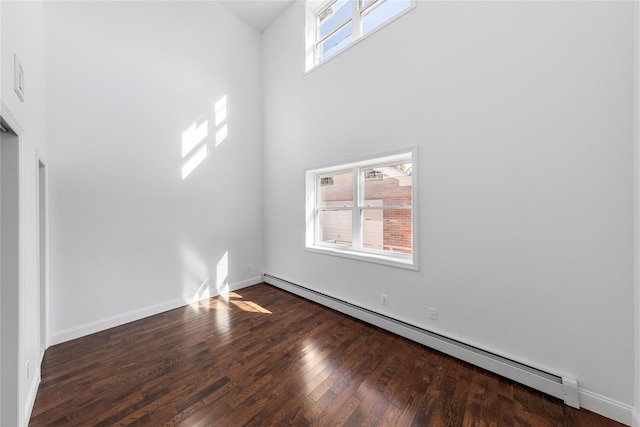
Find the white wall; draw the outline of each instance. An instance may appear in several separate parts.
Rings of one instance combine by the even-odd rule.
[[[2,102],[24,131],[20,155],[21,181],[20,195],[21,201],[21,267],[22,281],[20,315],[20,325],[15,325],[20,331],[19,361],[16,370],[19,380],[18,398],[20,411],[18,421],[26,424],[39,382],[39,368],[41,356],[39,341],[39,288],[36,213],[36,149],[45,155],[47,151],[46,140],[44,47],[43,6],[41,2],[23,2],[1,1],[0,5],[1,13],[1,96]],[[25,103],[20,102],[13,89],[13,80],[14,52],[20,57],[25,73]],[[25,366],[28,361],[31,366],[28,379]]]
[[[295,2],[263,36],[265,139],[265,272],[410,323],[541,368],[578,379],[582,406],[630,423],[633,398],[633,199],[632,114],[634,5],[630,2],[418,2],[417,9],[310,73],[304,76],[304,2]],[[304,251],[304,169],[414,145],[419,146],[419,273]],[[438,321],[429,321],[427,307],[438,307]],[[389,294],[389,306],[379,304],[380,293]]]
[[[218,288],[242,286],[259,282],[262,256],[262,135],[260,34],[214,2],[47,2],[45,6],[47,51],[48,121],[50,151],[51,329],[54,344],[218,293]],[[183,181],[182,134],[195,124],[200,130],[206,121],[207,137],[203,140],[211,154]],[[228,118],[216,125],[215,102],[227,95]],[[226,123],[229,136],[216,147],[216,134]]]

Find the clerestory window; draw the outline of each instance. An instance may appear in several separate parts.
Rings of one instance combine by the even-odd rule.
[[[306,71],[328,59],[348,46],[401,15],[415,6],[415,0],[335,0],[325,1],[307,0],[307,50]]]

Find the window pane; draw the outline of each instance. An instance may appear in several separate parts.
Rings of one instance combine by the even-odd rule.
[[[318,242],[339,244],[340,245],[351,245],[352,241],[352,210],[325,210],[321,209],[319,212],[318,237]]]
[[[329,7],[325,9],[318,15],[319,21],[319,39],[322,39],[343,25],[347,20],[351,19],[352,11],[350,0],[338,0]]]
[[[364,182],[364,206],[412,206],[412,163],[402,163],[398,164],[362,169],[362,178]]]
[[[365,15],[362,18],[362,25],[363,35],[364,35],[391,19],[398,14],[409,7],[411,4],[411,0],[384,0],[381,4],[375,5],[370,11],[366,11]]]
[[[318,46],[318,61],[320,62],[327,59],[348,45],[352,42],[352,25],[349,24],[322,42]]]
[[[386,0],[360,0],[360,9],[361,11],[365,9],[369,6],[377,1],[381,1],[382,2]]]
[[[321,175],[318,176],[319,200],[319,207],[353,207],[353,173],[349,171],[331,174]]]
[[[410,209],[364,209],[362,219],[362,242],[363,248],[372,249],[408,254],[412,254],[412,218]]]

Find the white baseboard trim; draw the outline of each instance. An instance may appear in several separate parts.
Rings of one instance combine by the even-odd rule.
[[[430,332],[404,323],[333,298],[304,287],[270,275],[264,274],[264,282],[381,328],[444,353],[553,396],[564,400],[566,404],[575,407],[581,407],[627,425],[631,426],[633,414],[633,407],[577,387],[571,387],[576,381],[570,378],[562,377],[559,383],[546,373],[535,368],[531,370],[519,363],[511,363],[498,355],[497,361],[492,354],[477,348],[470,348],[464,344]],[[564,394],[571,393],[571,397]]]
[[[635,408],[633,412],[633,427],[640,427],[640,410],[639,408]]]
[[[73,327],[57,332],[53,332],[50,337],[50,345],[54,345],[85,336],[147,317],[178,308],[191,304],[191,302],[184,299],[180,298],[127,312]],[[229,285],[228,291],[234,291],[263,282],[261,276],[256,276],[251,278],[238,282]],[[214,297],[219,294],[214,294],[209,297]]]
[[[28,425],[35,402],[37,394],[38,389],[41,381],[41,368],[39,363],[35,368],[33,374],[32,380],[27,394],[25,398],[24,409],[24,417],[25,425]]]
[[[633,422],[633,416],[634,410],[632,406],[625,404],[595,393],[579,388],[580,402],[581,407],[626,425],[631,426]]]

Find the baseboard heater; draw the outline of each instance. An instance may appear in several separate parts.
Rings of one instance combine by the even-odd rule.
[[[386,330],[497,374],[562,400],[568,405],[575,408],[579,408],[578,386],[576,379],[544,371],[447,337],[372,311],[269,274],[263,274],[264,282],[322,305]]]

